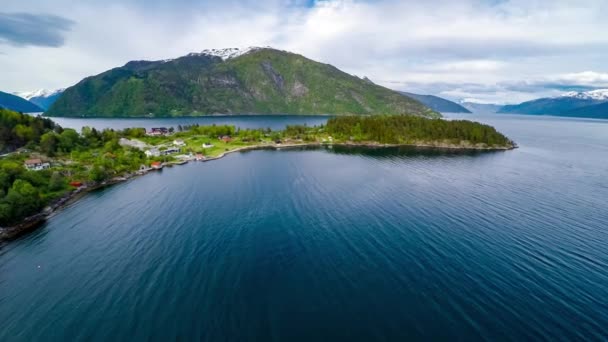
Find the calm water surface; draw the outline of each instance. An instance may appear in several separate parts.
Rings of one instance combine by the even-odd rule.
[[[516,116],[461,116],[491,123],[520,143],[520,150],[494,153],[455,153],[410,149],[375,150],[334,148],[250,152],[230,155],[220,161],[190,164],[159,172],[92,194],[52,218],[43,229],[0,248],[0,341],[235,340],[281,341],[442,339],[447,340],[607,340],[608,328],[608,121]]]
[[[159,119],[149,118],[112,118],[108,119],[96,118],[91,119],[75,118],[51,118],[65,128],[71,128],[79,130],[85,126],[94,127],[98,129],[110,128],[115,129],[120,129],[136,127],[143,127],[147,129],[155,127],[175,127],[194,124],[205,125],[232,125],[242,128],[270,128],[274,130],[284,129],[286,125],[301,124],[306,124],[310,126],[324,124],[329,116],[309,115],[294,116],[292,115],[235,115],[231,116],[214,116],[198,117],[164,118]]]

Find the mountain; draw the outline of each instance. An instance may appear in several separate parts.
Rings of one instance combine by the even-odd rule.
[[[563,112],[564,116],[579,117],[589,118],[604,119],[608,119],[608,102],[598,104],[584,107],[568,111],[564,113]]]
[[[570,92],[557,97],[545,98],[529,101],[516,105],[508,105],[501,108],[497,113],[510,113],[527,114],[544,115],[571,116],[569,113],[576,111],[577,109],[608,102],[608,89],[602,89],[586,92]]]
[[[27,100],[46,110],[58,99],[65,89],[49,90],[44,89],[40,89],[32,92],[24,92],[14,93],[14,94]]]
[[[472,113],[468,109],[454,102],[436,96],[430,95],[421,95],[412,93],[404,92],[399,92],[422,103],[433,110],[438,112],[449,113]]]
[[[3,108],[19,112],[28,113],[43,112],[43,109],[36,105],[22,98],[15,95],[3,92],[0,92],[0,108]]]
[[[503,107],[503,106],[495,104],[490,104],[465,101],[464,100],[459,102],[460,104],[461,105],[469,110],[474,113],[480,113],[484,114],[495,113]]]
[[[50,116],[94,116],[109,117],[132,116],[150,116],[159,117],[214,114],[214,113],[233,114],[237,113],[252,114],[410,114],[431,117],[441,116],[419,102],[393,91],[345,73],[330,65],[313,61],[300,55],[268,48],[251,48],[244,50],[234,49],[208,50],[174,59],[158,61],[133,61],[95,76],[86,78],[74,86],[66,89],[56,102],[45,113]]]

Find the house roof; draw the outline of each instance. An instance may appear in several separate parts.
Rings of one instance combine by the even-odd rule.
[[[151,165],[155,165],[156,166],[161,165],[161,162],[155,161],[156,162],[152,162]]]
[[[27,165],[31,165],[42,164],[42,160],[38,158],[34,159],[30,159],[25,161],[26,166]]]

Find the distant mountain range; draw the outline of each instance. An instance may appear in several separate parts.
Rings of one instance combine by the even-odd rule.
[[[511,113],[541,115],[550,115],[576,117],[608,118],[608,113],[607,108],[604,104],[608,102],[608,89],[602,89],[585,92],[571,92],[557,97],[545,98],[524,102],[520,104],[503,106],[497,113]]]
[[[38,106],[18,96],[4,92],[0,92],[0,108],[10,109],[11,110],[20,112],[27,113],[43,112],[44,110]]]
[[[471,113],[471,111],[464,107],[456,103],[443,98],[431,95],[422,95],[406,92],[400,92],[403,94],[416,100],[417,100],[435,111],[445,113]]]
[[[438,113],[415,100],[394,91],[341,71],[330,65],[317,62],[293,53],[267,48],[250,48],[245,50],[233,49],[207,50],[174,59],[157,61],[133,61],[95,76],[87,77],[74,86],[67,88],[45,114],[51,116],[118,117],[125,116],[170,117],[215,114],[368,114],[407,114],[431,117],[440,117]]]
[[[65,89],[49,90],[44,89],[40,89],[32,92],[19,92],[14,94],[31,102],[43,109],[46,110],[58,99]]]
[[[462,100],[458,103],[469,110],[474,113],[479,113],[484,114],[495,113],[499,111],[503,106],[501,105],[493,104],[479,103]]]

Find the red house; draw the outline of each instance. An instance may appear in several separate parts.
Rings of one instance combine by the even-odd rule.
[[[157,161],[151,163],[151,168],[156,170],[161,169],[162,169],[162,163]]]

